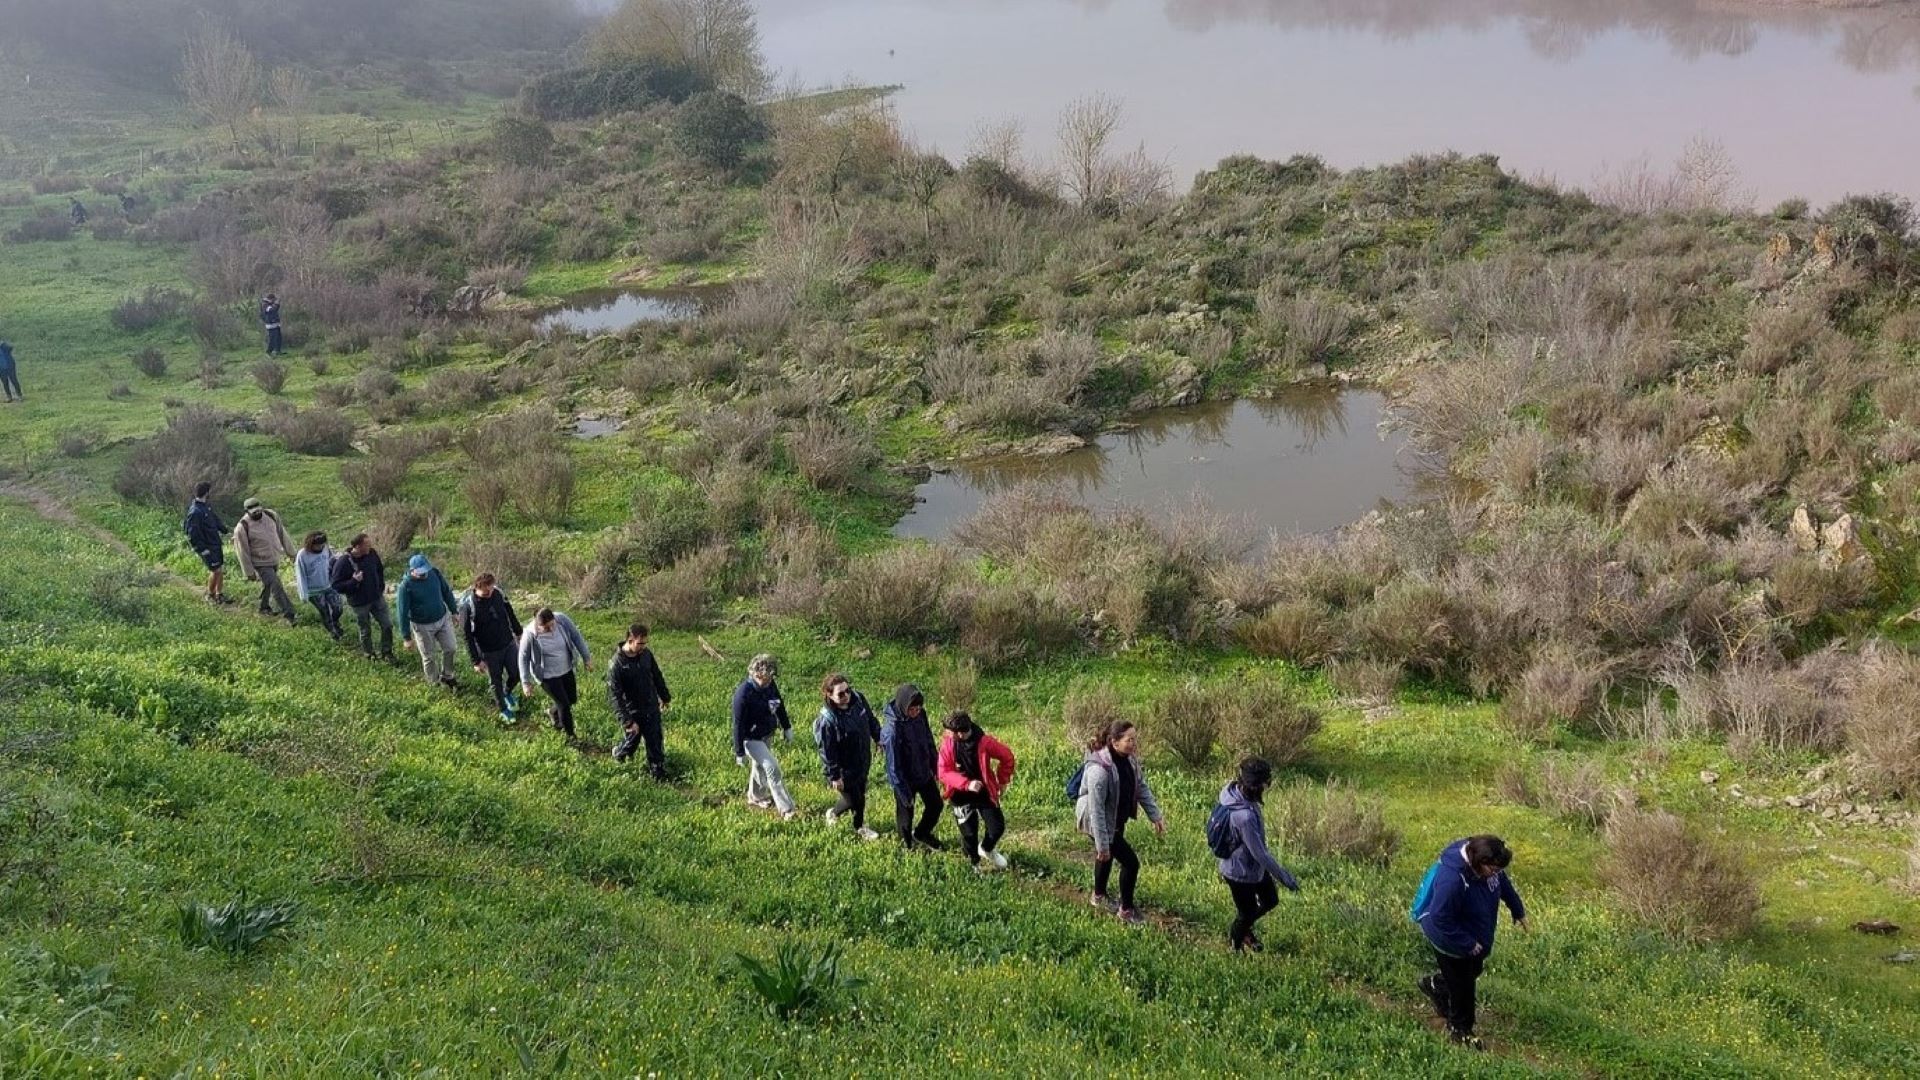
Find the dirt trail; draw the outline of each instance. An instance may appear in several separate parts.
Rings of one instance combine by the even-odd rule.
[[[137,557],[133,549],[112,532],[79,518],[67,505],[43,490],[17,481],[0,480],[0,498],[8,498],[24,503],[44,518],[59,524],[85,532],[92,538],[126,556]]]

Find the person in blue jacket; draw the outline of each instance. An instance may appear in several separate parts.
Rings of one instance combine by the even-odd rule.
[[[1253,930],[1258,921],[1278,904],[1278,886],[1297,893],[1301,887],[1293,874],[1275,859],[1266,842],[1262,799],[1273,778],[1271,765],[1261,758],[1248,758],[1241,762],[1236,779],[1224,786],[1217,804],[1228,812],[1232,835],[1230,854],[1218,860],[1218,871],[1228,886],[1236,908],[1236,917],[1229,929],[1229,939],[1235,951],[1261,952],[1263,945]]]
[[[194,487],[192,500],[185,515],[184,530],[190,546],[210,573],[204,596],[208,602],[218,604],[234,603],[224,593],[224,546],[227,535],[227,528],[210,502],[212,483],[200,480]]]
[[[17,365],[11,344],[0,340],[0,388],[4,388],[7,403],[12,403],[17,400],[24,401],[24,395],[18,380]]]
[[[845,674],[832,673],[822,683],[822,707],[815,722],[814,733],[825,779],[838,796],[835,806],[826,813],[829,825],[850,814],[853,830],[861,840],[879,840],[879,834],[867,826],[865,814],[873,748],[878,744],[881,734],[879,723],[865,696],[854,689]]]
[[[780,766],[768,743],[776,728],[782,731],[786,741],[792,742],[791,722],[777,682],[777,661],[771,655],[761,654],[750,660],[747,678],[737,687],[732,704],[732,740],[737,764],[750,769],[747,796],[749,805],[758,808],[776,808],[787,821],[798,815],[795,802],[785,786]]]
[[[939,851],[944,845],[934,836],[944,803],[937,777],[937,748],[925,710],[924,696],[916,685],[902,683],[884,709],[880,738],[887,782],[895,798],[897,832],[903,845],[910,848],[916,843],[929,850]],[[925,806],[916,827],[914,813],[916,799]]]
[[[1444,848],[1429,875],[1413,913],[1436,957],[1437,971],[1419,980],[1420,989],[1432,1002],[1437,1014],[1447,1021],[1452,1041],[1478,1049],[1482,1046],[1475,1033],[1477,981],[1494,946],[1500,905],[1505,904],[1519,929],[1529,930],[1526,909],[1508,874],[1513,853],[1498,836],[1484,835],[1455,841]]]

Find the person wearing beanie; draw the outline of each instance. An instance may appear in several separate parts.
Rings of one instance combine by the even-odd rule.
[[[446,579],[424,554],[416,554],[409,560],[407,576],[403,577],[396,591],[396,617],[404,648],[418,650],[425,680],[451,689],[457,688],[454,618],[456,599]]]
[[[281,564],[294,562],[297,551],[278,514],[265,506],[257,497],[245,500],[243,515],[234,529],[233,540],[246,580],[260,582],[261,586],[258,608],[260,615],[270,615],[269,603],[276,605],[281,616],[292,626],[296,621],[293,606],[278,573]]]
[[[880,740],[884,756],[885,775],[895,800],[897,832],[903,845],[911,847],[916,843],[929,850],[938,850],[943,846],[934,834],[944,802],[937,778],[937,749],[926,714],[923,695],[917,686],[905,683],[897,688],[892,699],[884,708]],[[925,805],[916,828],[914,817],[916,800]]]

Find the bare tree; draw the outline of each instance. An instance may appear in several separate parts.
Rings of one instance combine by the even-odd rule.
[[[984,122],[975,129],[968,147],[967,159],[989,161],[1011,175],[1023,175],[1025,168],[1023,154],[1024,132],[1021,122],[1013,117],[1004,120]]]
[[[1069,196],[1082,206],[1095,206],[1108,195],[1111,185],[1109,147],[1123,115],[1123,106],[1118,100],[1103,94],[1096,94],[1072,101],[1061,114],[1057,133],[1064,185]]]
[[[296,154],[304,149],[304,134],[313,91],[313,80],[306,71],[291,66],[273,70],[269,81],[269,88],[272,99],[287,116],[293,150]]]
[[[208,122],[227,126],[236,154],[240,149],[240,124],[259,103],[262,69],[253,54],[241,40],[216,23],[207,21],[190,37],[184,54],[180,81],[191,108]]]
[[[605,21],[590,44],[590,53],[597,59],[651,59],[683,63],[711,81],[716,88],[732,92],[750,101],[762,99],[770,88],[752,0],[626,0]]]
[[[934,207],[941,191],[954,173],[952,165],[937,152],[924,151],[908,143],[894,159],[893,168],[896,180],[912,201],[921,208],[923,215],[924,236],[931,239]]]

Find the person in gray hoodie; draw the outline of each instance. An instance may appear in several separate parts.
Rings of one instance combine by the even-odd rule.
[[[1095,849],[1095,877],[1091,903],[1099,910],[1115,912],[1121,920],[1136,925],[1144,920],[1135,903],[1135,890],[1141,862],[1125,836],[1127,823],[1144,812],[1157,834],[1165,835],[1165,819],[1138,763],[1138,728],[1130,721],[1121,720],[1101,729],[1090,742],[1083,763],[1081,795],[1076,803],[1076,826],[1093,840]],[[1116,908],[1108,890],[1114,863],[1120,864],[1119,901]]]
[[[521,638],[518,659],[523,684],[529,691],[538,686],[553,700],[547,714],[555,730],[563,732],[570,741],[577,738],[572,709],[579,699],[576,668],[592,665],[591,654],[586,642],[570,618],[549,608],[542,608]]]
[[[1272,767],[1260,758],[1248,758],[1240,764],[1237,778],[1222,789],[1214,814],[1226,816],[1229,852],[1218,860],[1218,871],[1231,891],[1237,915],[1228,932],[1234,951],[1261,951],[1262,945],[1254,931],[1255,923],[1278,904],[1277,884],[1297,893],[1301,889],[1295,876],[1279,863],[1267,846],[1261,801],[1272,779]]]
[[[325,533],[316,531],[307,535],[295,559],[296,583],[300,597],[311,604],[320,616],[323,626],[336,643],[343,637],[341,621],[344,605],[340,594],[332,586],[331,571],[336,555],[328,544]]]

